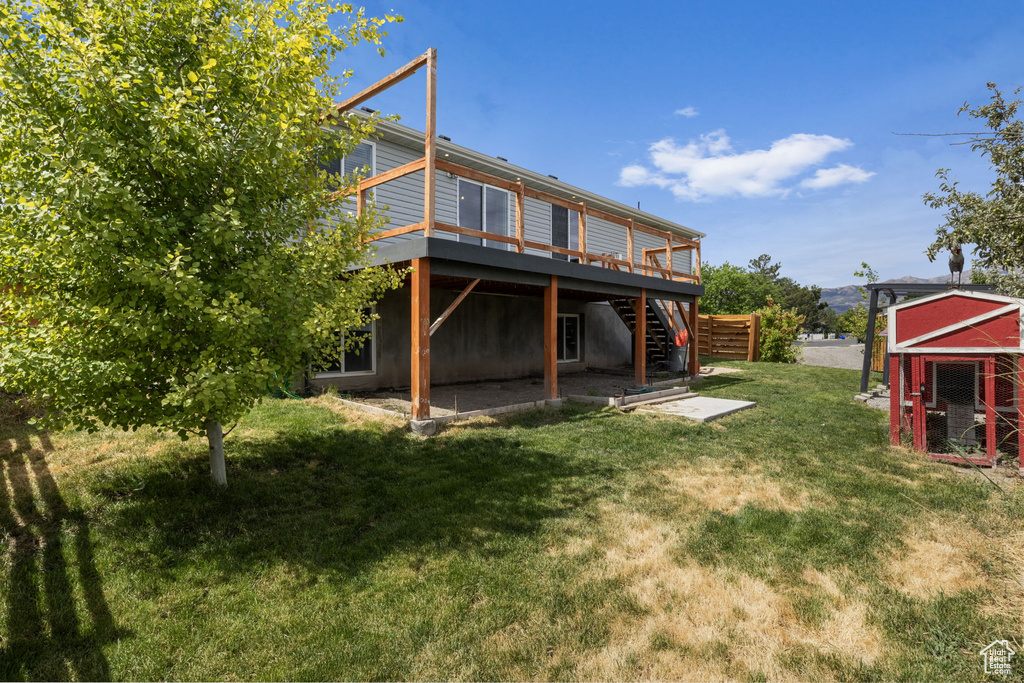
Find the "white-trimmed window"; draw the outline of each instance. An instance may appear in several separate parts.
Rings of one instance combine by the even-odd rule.
[[[556,337],[556,357],[558,362],[580,362],[581,319],[579,314],[558,314]]]
[[[508,237],[510,212],[509,207],[510,196],[507,191],[494,187],[459,178],[458,183],[457,220],[458,226]],[[460,242],[480,245],[482,242],[487,246],[502,249],[507,249],[508,244],[466,235],[459,235]]]
[[[362,177],[369,177],[376,174],[375,162],[376,152],[376,143],[372,141],[363,141],[349,154],[320,165],[323,170],[339,177],[331,181],[331,188],[336,189],[341,189],[342,178],[360,170]]]
[[[363,325],[343,332],[339,334],[339,343],[340,353],[335,357],[314,363],[314,371],[317,377],[325,378],[358,375],[370,375],[376,373],[375,332],[375,321],[370,321]],[[361,341],[361,343],[346,349],[347,341]]]
[[[574,250],[579,250],[579,213],[562,206],[551,205],[551,246]],[[552,252],[551,257],[558,260],[570,260],[577,263],[579,258]]]

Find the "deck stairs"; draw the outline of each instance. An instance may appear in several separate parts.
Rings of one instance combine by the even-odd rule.
[[[655,300],[647,299],[646,314],[646,329],[647,333],[645,342],[647,362],[652,367],[660,363],[667,364],[673,347],[673,339],[666,314],[661,307]],[[619,299],[610,301],[611,306],[630,331],[634,333],[636,326],[636,315],[632,299]]]

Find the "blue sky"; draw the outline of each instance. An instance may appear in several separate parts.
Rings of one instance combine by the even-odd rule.
[[[1007,90],[1024,83],[1024,2],[682,2],[662,3],[560,2],[462,2],[395,0],[365,5],[369,14],[402,13],[405,23],[391,26],[385,59],[365,47],[345,52],[335,66],[355,69],[350,93],[376,80],[432,46],[439,48],[438,132],[463,145],[562,180],[705,232],[704,262],[742,264],[764,252],[783,264],[782,273],[800,282],[828,287],[854,283],[853,271],[865,260],[885,278],[907,275],[929,277],[946,273],[945,258],[930,264],[923,253],[943,217],[920,201],[922,193],[937,189],[936,168],[950,167],[965,187],[984,191],[992,178],[986,164],[965,145],[950,145],[955,139],[892,135],[982,130],[969,119],[956,116],[960,105],[986,102],[988,80]],[[418,75],[370,102],[384,113],[401,113],[404,124],[423,129],[424,79]]]

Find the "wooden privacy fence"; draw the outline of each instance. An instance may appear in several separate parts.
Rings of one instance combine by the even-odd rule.
[[[698,315],[698,330],[699,334],[698,349],[699,354],[712,357],[730,359],[741,359],[751,361],[760,360],[760,314],[750,314],[748,315]]]

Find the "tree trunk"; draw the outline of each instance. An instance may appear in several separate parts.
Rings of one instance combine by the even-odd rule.
[[[211,474],[215,483],[220,486],[227,486],[225,461],[223,443],[223,432],[221,422],[211,419],[206,422],[206,429],[209,446]]]

